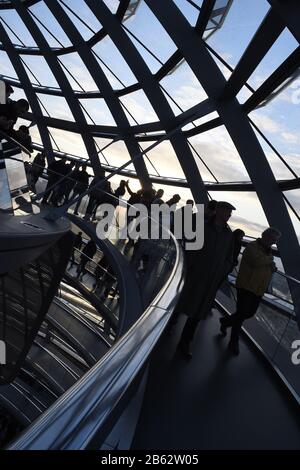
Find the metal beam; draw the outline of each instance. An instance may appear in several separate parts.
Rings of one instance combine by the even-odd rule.
[[[285,271],[290,275],[296,278],[300,278],[300,247],[295,231],[282,195],[262,148],[246,116],[236,98],[229,101],[218,101],[226,81],[220,70],[195,32],[184,16],[171,0],[165,0],[163,9],[155,0],[144,0],[151,10],[162,24],[167,32],[180,50],[209,97],[216,100],[217,110],[232,139],[253,183],[270,225],[277,227],[283,234],[279,242],[279,246]],[[295,307],[299,309],[299,325],[300,323],[300,289],[292,287],[291,290]]]
[[[117,125],[118,130],[124,137],[124,142],[132,159],[141,152],[138,143],[132,134],[130,136],[130,125],[123,109],[99,63],[90,49],[86,44],[81,35],[76,28],[73,23],[60,5],[56,0],[45,0],[46,4],[68,36],[93,79],[98,88],[102,90],[106,102]],[[147,169],[143,158],[134,161],[134,165],[142,186],[147,187],[151,186]]]
[[[88,130],[87,123],[84,114],[68,80],[56,56],[54,56],[48,43],[35,22],[26,8],[20,0],[11,0],[16,10],[38,46],[44,53],[44,57],[47,63],[54,75],[59,85],[64,92],[64,95],[76,122],[81,126],[81,135],[90,159],[92,163],[95,174],[101,171],[101,166],[94,141]]]
[[[130,67],[137,79],[142,85],[143,89],[161,122],[164,128],[167,132],[174,127],[174,114],[158,83],[154,78],[145,62],[124,31],[105,4],[96,0],[84,0],[109,34],[111,38]],[[195,201],[199,203],[207,201],[207,196],[203,182],[193,155],[185,137],[180,129],[170,137],[170,141],[178,158],[180,164],[186,177],[189,182]]]
[[[253,94],[243,105],[244,110],[248,113],[257,107],[262,104],[262,102],[270,96],[272,92],[288,79],[300,66],[300,45],[269,77]]]
[[[285,26],[281,19],[270,9],[246,49],[227,82],[221,95],[221,99],[230,99],[238,93],[248,79],[282,32]]]
[[[299,22],[300,14],[300,4],[298,0],[268,0],[269,4],[272,6],[273,10],[284,23],[293,35],[300,44],[300,20]]]
[[[195,28],[200,37],[202,37],[206,29],[207,25],[215,6],[216,0],[204,0],[201,6],[201,10],[196,23]]]
[[[51,159],[52,151],[52,145],[47,128],[43,122],[42,117],[43,119],[42,111],[38,100],[24,66],[18,54],[15,50],[11,40],[0,20],[0,37],[2,42],[5,47],[6,52],[18,77],[23,84],[24,91],[36,120],[37,120],[37,125],[43,144],[47,157],[47,159]]]

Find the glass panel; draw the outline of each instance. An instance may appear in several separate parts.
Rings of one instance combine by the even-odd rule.
[[[1,77],[4,76],[12,77],[13,78],[17,78],[17,75],[6,52],[2,51],[0,51],[1,71]]]
[[[103,151],[103,153],[111,166],[117,167],[117,168],[131,159],[131,157],[124,142],[122,141],[117,141],[119,142],[115,142]],[[126,168],[134,170],[133,169],[135,168],[131,165],[130,165]]]
[[[3,25],[7,32],[13,44],[21,46],[32,47],[36,47],[36,44],[31,35],[16,11],[13,8],[8,10],[1,10],[1,17],[3,20]],[[10,28],[8,28],[4,21],[8,24]]]
[[[175,114],[177,115],[181,113],[180,107],[184,111],[207,99],[207,95],[187,63],[183,62],[180,66],[173,70],[173,72],[165,77],[160,82],[162,86],[171,97],[175,101],[179,107],[167,96],[167,98]]]
[[[259,87],[280,65],[296,48],[298,45],[298,43],[286,27],[279,37],[274,43],[270,49],[264,57],[248,80],[248,83],[255,89]]]
[[[101,24],[93,14],[84,1],[85,0],[76,0],[76,2],[73,0],[63,0],[63,2],[61,1],[61,5],[64,9],[76,27],[80,32],[84,39],[87,40],[103,27]],[[71,12],[73,11],[76,15]]]
[[[96,45],[92,49],[99,63],[101,68],[105,74],[111,85],[115,89],[125,88],[123,86],[129,86],[137,81],[134,75],[121,54],[112,41],[107,35],[105,38]]]
[[[41,94],[37,94],[38,98],[39,98],[40,102],[43,106],[41,106],[44,117],[50,115],[51,117],[70,121],[74,121],[74,118],[69,107],[65,98],[51,95],[47,96]]]
[[[92,77],[81,59],[77,53],[73,53],[71,54],[67,54],[60,57],[59,60],[63,63],[64,67],[64,72],[68,79],[73,89],[77,91],[83,91],[81,90],[90,91],[97,90],[97,87]]]
[[[68,38],[64,31],[61,27],[56,19],[48,8],[44,2],[38,2],[29,9],[35,15],[34,20],[48,42],[51,47],[66,47],[72,45]]]
[[[254,237],[260,236],[262,231],[269,226],[257,195],[253,192],[239,192],[211,191],[210,196],[216,200],[227,201],[233,204],[236,209],[233,213],[229,223],[232,229],[240,228],[245,231],[246,235]]]
[[[112,13],[116,13],[117,10],[120,4],[119,0],[103,0],[107,7],[110,9]]]
[[[269,3],[265,0],[256,0],[253,2],[244,2],[238,1],[233,2],[222,28],[216,30],[216,31],[212,36],[207,39],[208,44],[212,46],[221,56],[229,60],[231,65],[235,66],[238,62],[246,48],[266,14],[270,7]]]
[[[249,116],[279,152],[285,160],[298,175],[300,174],[299,152],[300,146],[300,142],[298,128],[298,124],[300,117],[300,109],[297,103],[297,97],[298,84],[297,80],[284,90],[265,106],[252,112]],[[278,161],[272,168],[280,178],[281,176],[277,171],[278,165]],[[289,178],[292,176],[289,172]]]
[[[175,0],[175,2],[177,6],[184,15],[188,21],[189,21],[192,26],[195,26],[196,23],[200,12],[198,8],[195,7],[186,0]],[[202,1],[198,2],[194,1],[193,3],[197,5],[197,4],[202,3]]]
[[[32,56],[24,55],[20,57],[25,64],[26,71],[30,79],[33,83],[50,87],[54,87],[58,88],[58,85],[56,79],[53,74],[46,61],[42,56]]]
[[[169,141],[163,141],[151,151],[147,153],[148,158],[161,175],[174,177],[181,178],[185,178],[184,174],[176,155],[172,146]],[[153,142],[141,142],[141,148],[145,149],[150,146]],[[149,162],[145,159],[146,164],[149,172],[154,174],[153,168]]]
[[[135,14],[126,25],[127,28],[152,52],[161,62],[165,62],[176,49],[175,45],[160,23],[153,14],[144,2],[141,3]],[[155,59],[134,39],[129,35],[130,38],[146,62],[152,73],[155,73],[161,66],[159,62]]]
[[[79,156],[82,158],[88,158],[87,152],[81,136],[78,134],[49,127],[49,131],[50,131],[57,144],[62,152]]]
[[[124,109],[131,124],[132,125],[158,121],[158,118],[147,97],[145,93],[141,90],[135,92],[119,98],[121,102],[124,106]]]
[[[88,99],[84,99],[80,100],[81,105],[83,106],[86,117],[89,124],[110,125],[116,126],[116,124],[106,103],[104,99],[94,99],[90,98]]]
[[[248,181],[249,179],[246,170],[238,153],[233,143],[224,126],[219,127],[190,138],[188,139],[193,145],[201,156],[210,169],[219,181],[231,182],[234,181]],[[201,164],[199,168],[201,169]]]
[[[289,210],[290,215],[292,219],[294,227],[298,236],[299,242],[300,244],[300,223],[299,219],[300,215],[300,198],[299,189],[295,189],[297,190],[285,191],[284,195],[288,201],[292,206],[298,217],[296,217],[296,216],[292,210],[287,206]]]

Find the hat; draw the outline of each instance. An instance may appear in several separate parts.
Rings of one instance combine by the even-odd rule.
[[[236,210],[236,209],[233,205],[228,202],[224,201],[218,201],[217,204],[217,209],[220,208],[222,208],[232,210]]]

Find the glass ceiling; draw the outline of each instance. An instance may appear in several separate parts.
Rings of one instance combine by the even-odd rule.
[[[250,161],[241,149],[243,145],[233,127],[239,125],[226,121],[225,100],[240,107],[249,121],[273,174],[277,180],[298,236],[300,232],[299,213],[300,202],[299,190],[294,186],[300,172],[299,104],[300,71],[299,36],[294,25],[287,23],[283,5],[282,13],[273,11],[272,1],[262,0],[245,1],[229,0],[130,0],[0,0],[0,78],[14,86],[13,99],[26,98],[30,104],[30,110],[23,122],[29,125],[36,150],[45,149],[49,158],[53,155],[71,155],[87,160],[96,172],[100,164],[108,171],[136,158],[143,149],[143,166],[130,163],[128,177],[135,171],[143,185],[155,178],[154,187],[163,186],[170,195],[180,191],[184,198],[192,196],[200,202],[202,195],[196,181],[202,179],[208,192],[212,183],[211,197],[233,199],[240,208],[233,223],[243,225],[250,235],[256,235],[266,223],[268,210]],[[227,191],[227,182],[238,182],[234,194]],[[205,56],[209,69],[199,63],[200,54]],[[214,66],[221,76],[208,75]],[[173,14],[177,27],[175,32],[170,19]],[[287,189],[293,179],[292,189]],[[147,148],[156,144],[149,152]],[[176,189],[176,178],[180,187]]]

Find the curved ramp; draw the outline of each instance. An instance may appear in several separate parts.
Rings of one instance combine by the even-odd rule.
[[[145,398],[132,449],[220,450],[225,449],[240,450],[253,449],[257,450],[300,449],[300,433],[299,410],[292,401],[290,396],[273,372],[258,353],[242,339],[240,356],[236,357],[229,355],[226,348],[228,339],[219,339],[219,313],[215,310],[212,316],[200,324],[195,338],[192,361],[188,362],[182,358],[176,350],[184,320],[183,317],[171,336],[163,336],[151,363]]]

